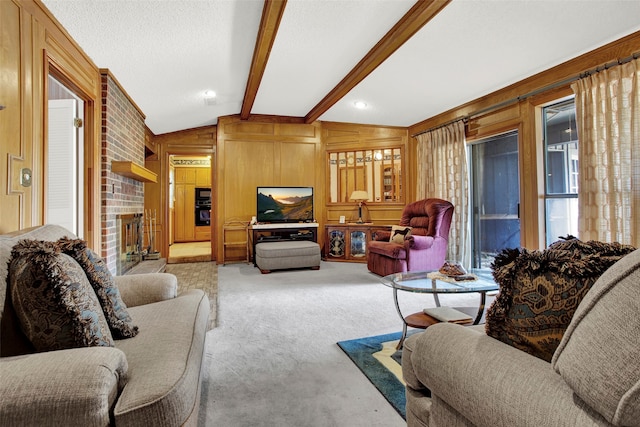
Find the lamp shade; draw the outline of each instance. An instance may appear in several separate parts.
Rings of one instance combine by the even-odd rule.
[[[350,200],[359,201],[364,201],[368,200],[369,197],[367,192],[362,190],[355,190],[357,191],[353,191],[350,197]]]

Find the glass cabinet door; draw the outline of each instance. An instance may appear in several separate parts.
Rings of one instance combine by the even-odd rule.
[[[366,249],[367,235],[366,231],[362,230],[350,230],[350,239],[349,252],[351,258],[362,258],[366,257]]]
[[[340,229],[329,229],[328,236],[328,242],[329,246],[328,251],[328,255],[333,258],[344,258],[345,256],[346,244],[345,246],[346,240],[345,231]]]

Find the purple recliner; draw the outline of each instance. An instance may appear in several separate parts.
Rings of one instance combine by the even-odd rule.
[[[390,233],[380,233],[369,243],[367,263],[370,271],[381,276],[402,272],[415,271],[437,270],[443,265],[447,252],[449,231],[454,208],[450,202],[441,199],[431,198],[410,203],[404,209],[400,222],[400,226],[411,226],[411,235],[406,237],[402,244],[394,243],[389,241]]]

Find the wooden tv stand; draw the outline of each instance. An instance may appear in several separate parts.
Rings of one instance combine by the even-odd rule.
[[[250,258],[255,266],[255,247],[257,243],[275,242],[282,241],[303,240],[312,241],[317,243],[317,232],[319,225],[318,223],[271,223],[267,224],[257,223],[259,224],[250,225],[248,229],[250,240],[250,246],[251,251]]]

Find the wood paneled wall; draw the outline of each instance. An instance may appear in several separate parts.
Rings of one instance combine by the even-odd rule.
[[[404,160],[402,179],[405,179],[401,187],[407,189],[405,196],[405,203],[383,203],[369,204],[368,208],[371,220],[375,223],[382,224],[393,224],[398,223],[405,204],[414,200],[414,191],[415,162],[409,154],[408,145],[408,133],[406,128],[351,124],[331,122],[322,122],[322,140],[325,151],[338,150],[379,149],[398,146],[402,147]],[[325,220],[330,223],[337,223],[342,215],[349,219],[352,215],[355,207],[355,202],[346,204],[329,204],[325,205]],[[327,158],[323,157],[322,162],[323,168],[327,168]],[[329,185],[328,178],[326,185]]]
[[[256,187],[261,186],[314,186],[315,213],[318,221],[322,221],[325,192],[323,160],[320,123],[306,124],[289,119],[266,116],[253,117],[247,121],[241,121],[238,115],[219,118],[218,125],[217,150],[217,167],[215,185],[217,192],[215,196],[217,255],[223,250],[222,227],[225,222],[236,220],[250,221],[251,217],[256,215]]]
[[[222,227],[225,222],[239,220],[248,222],[256,213],[256,186],[314,186],[314,207],[316,219],[320,224],[319,240],[322,245],[322,232],[325,222],[338,222],[340,215],[350,216],[353,205],[335,204],[329,205],[327,196],[326,151],[332,148],[347,149],[380,148],[398,145],[407,148],[408,134],[405,128],[323,122],[305,124],[290,118],[263,116],[252,117],[249,121],[241,121],[238,115],[219,118],[217,144],[217,172],[216,217],[217,255],[223,250]],[[387,223],[398,222],[404,205],[398,204],[370,207],[372,220]],[[412,178],[408,176],[406,184],[411,188]],[[410,168],[410,161],[404,164]]]
[[[47,89],[47,77],[50,72],[85,101],[84,135],[85,143],[85,175],[87,179],[85,187],[86,213],[84,237],[95,251],[100,251],[100,151],[98,146],[100,138],[100,75],[98,69],[40,2],[31,0],[0,1],[0,15],[2,63],[0,70],[0,102],[5,108],[0,111],[0,219],[0,234],[44,223],[46,181],[46,115],[45,104]],[[33,173],[32,185],[28,187],[21,185],[20,170],[28,167]]]

